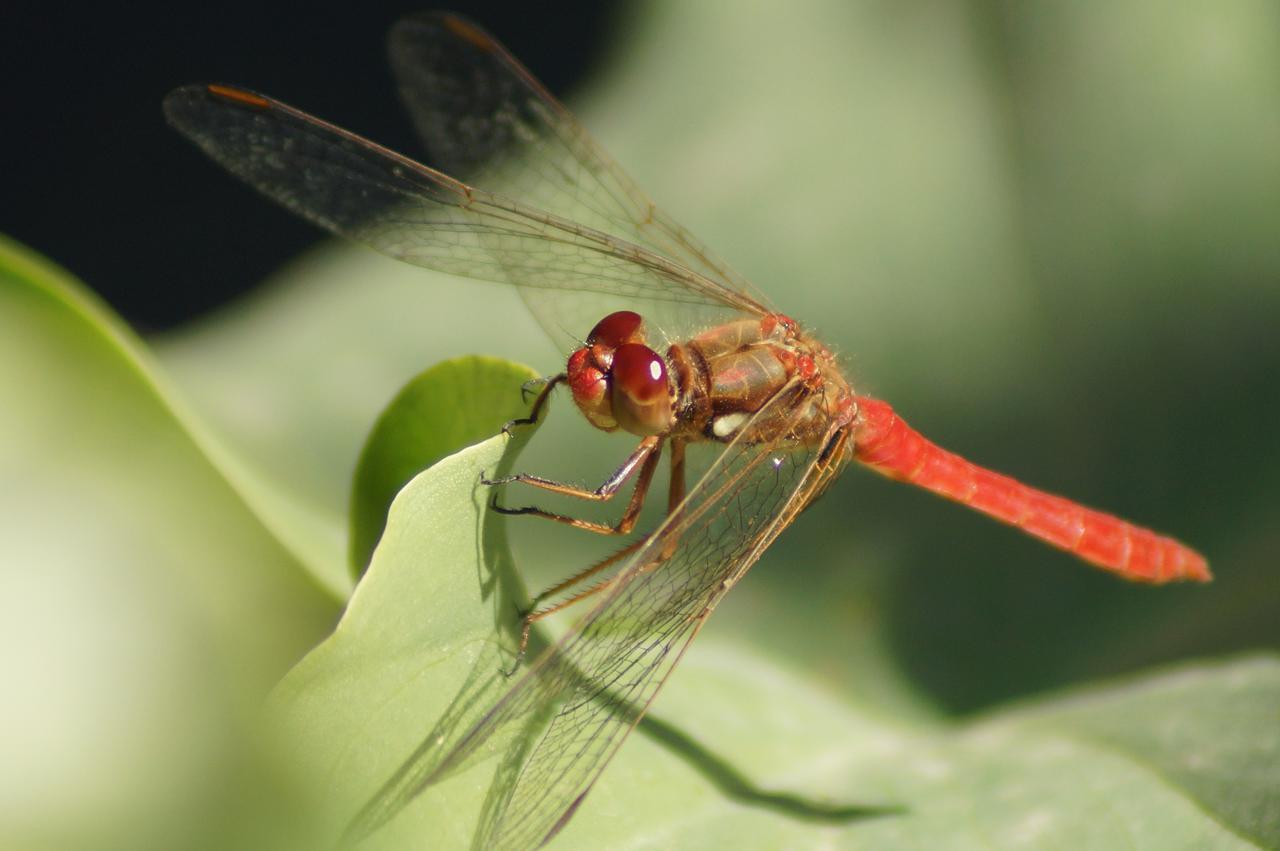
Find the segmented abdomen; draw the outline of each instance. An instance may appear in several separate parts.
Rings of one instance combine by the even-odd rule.
[[[855,441],[855,458],[886,476],[910,483],[970,507],[1130,580],[1158,583],[1182,579],[1211,580],[1206,558],[1182,543],[1116,517],[1039,490],[982,467],[936,445],[906,424],[885,402],[860,396],[857,400],[860,421]]]

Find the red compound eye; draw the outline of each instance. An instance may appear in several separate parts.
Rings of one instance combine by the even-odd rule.
[[[648,402],[660,395],[664,396],[668,393],[665,362],[654,351],[643,345],[631,343],[620,346],[615,352],[611,371],[614,387],[625,392],[628,397],[637,402]]]
[[[665,361],[645,345],[630,343],[619,346],[614,355],[610,375],[613,414],[620,426],[630,432],[640,435],[660,434],[669,429],[673,418]]]
[[[595,427],[608,431],[615,430],[619,426],[613,415],[608,381],[605,373],[594,362],[589,349],[580,348],[571,355],[568,361],[566,372],[574,401],[585,416]]]
[[[643,318],[633,311],[618,311],[607,316],[594,327],[587,339],[588,345],[601,345],[612,348],[642,340],[642,332]]]

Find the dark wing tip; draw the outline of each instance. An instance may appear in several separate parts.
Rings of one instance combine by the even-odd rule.
[[[499,49],[498,42],[479,26],[470,20],[455,13],[434,11],[414,14],[400,19],[393,25],[389,35],[389,39],[393,52],[398,44],[419,39],[426,35],[431,36],[437,33],[458,39],[483,52],[492,52]]]
[[[497,49],[497,42],[485,31],[465,18],[452,14],[447,14],[440,17],[440,23],[453,34],[480,50],[487,52],[492,52]]]
[[[209,95],[207,86],[200,84],[191,84],[174,89],[165,96],[162,102],[162,109],[168,123],[180,132],[188,133],[194,120],[206,107]]]
[[[222,84],[190,84],[174,89],[163,98],[162,107],[167,120],[174,127],[185,132],[192,128],[199,118],[207,113],[210,107],[228,104],[258,111],[270,109],[273,104],[269,99],[249,90]]]

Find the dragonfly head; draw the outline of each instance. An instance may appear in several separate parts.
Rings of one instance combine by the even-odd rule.
[[[575,402],[591,424],[605,431],[621,429],[640,436],[660,434],[669,430],[674,422],[673,393],[664,359],[644,343],[643,318],[631,311],[620,311],[608,315],[595,326],[584,344],[570,355],[567,367],[568,382]]]

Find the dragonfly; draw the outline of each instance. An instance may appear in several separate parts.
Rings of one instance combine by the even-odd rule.
[[[414,777],[410,790],[388,783],[352,822],[346,837],[354,841],[378,829],[414,797],[499,741],[518,749],[496,797],[492,792],[474,839],[476,848],[530,848],[547,843],[566,825],[718,604],[791,522],[820,496],[851,461],[967,506],[1128,580],[1150,583],[1211,579],[1206,558],[1177,540],[988,470],[941,448],[910,427],[886,402],[857,393],[834,353],[661,211],[558,101],[490,35],[460,16],[432,12],[400,20],[390,34],[390,55],[404,101],[437,170],[267,96],[231,85],[194,85],[173,90],[163,104],[169,122],[221,165],[279,203],[324,228],[421,268],[514,285],[543,328],[570,353],[564,370],[546,380],[525,423],[538,419],[552,393],[564,387],[592,427],[635,436],[637,446],[599,487],[587,488],[528,473],[483,481],[603,503],[635,485],[616,523],[595,522],[534,507],[493,506],[504,513],[532,515],[602,535],[630,537],[624,548],[536,597],[521,619],[519,657],[523,657],[533,623],[580,602],[586,615],[531,661],[517,663],[503,694],[468,727],[424,744],[400,772]],[[634,532],[663,454],[670,470],[665,512],[653,530]],[[709,446],[712,460],[691,482],[686,450]],[[565,340],[565,328],[586,337]]]

